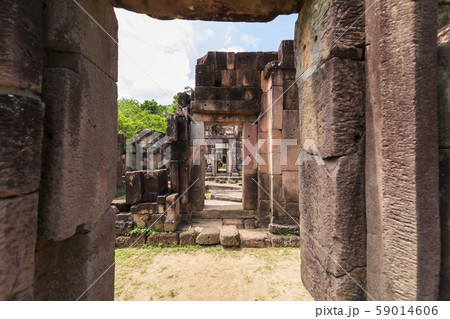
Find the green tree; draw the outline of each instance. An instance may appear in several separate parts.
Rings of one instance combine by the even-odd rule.
[[[165,133],[167,125],[167,121],[162,111],[160,114],[154,114],[155,109],[148,109],[155,105],[150,101],[145,105],[134,99],[121,98],[118,102],[118,132],[123,135],[128,139],[134,136],[143,129],[153,129],[153,130]]]

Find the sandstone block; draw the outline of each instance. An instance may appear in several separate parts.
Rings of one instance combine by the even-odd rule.
[[[298,88],[297,84],[292,81],[286,81],[283,85],[283,92],[285,92],[283,98],[283,109],[286,110],[293,110],[298,111],[299,107],[299,97]]]
[[[41,155],[43,128],[43,116],[44,108],[42,103],[38,100],[17,96],[0,95],[0,126],[2,130],[0,134],[0,170],[0,198],[21,195],[36,191],[39,187],[41,171]]]
[[[115,247],[119,248],[140,247],[146,243],[146,240],[145,233],[134,233],[136,234],[132,234],[129,236],[120,236],[116,237]]]
[[[301,103],[303,107],[300,116],[302,124],[300,136],[302,146],[309,139],[314,141],[320,153],[323,158],[347,155],[357,151],[359,142],[364,130],[364,103],[363,99],[364,83],[364,66],[363,62],[346,59],[333,58],[324,64],[312,75],[304,81],[300,80],[299,88],[302,99]]]
[[[302,281],[308,288],[312,296],[316,300],[347,300],[351,301],[364,300],[366,297],[364,292],[358,285],[364,288],[365,286],[365,267],[361,267],[349,270],[351,278],[347,275],[336,277],[323,271],[323,266],[314,257],[308,249],[305,249],[302,245],[301,254],[301,273]],[[321,284],[325,282],[328,284]]]
[[[226,226],[234,226],[238,229],[243,229],[244,227],[243,220],[241,219],[224,219],[223,221],[223,225]]]
[[[269,234],[269,240],[271,241],[272,247],[300,247],[300,236],[286,236]]]
[[[96,24],[91,19],[74,1],[45,0],[44,15],[44,45],[47,50],[51,51],[68,52],[81,54],[88,59],[100,69],[104,72],[114,81],[118,81],[118,47],[104,31]],[[88,0],[81,0],[77,2],[117,41],[118,25],[116,17],[112,7],[108,0],[101,0],[93,2]]]
[[[164,244],[162,245],[169,246],[178,245],[178,236],[179,236],[178,232],[169,233],[165,232],[161,232],[159,235],[159,243]]]
[[[287,202],[298,202],[299,198],[299,175],[298,171],[283,171],[282,176],[282,198]]]
[[[131,231],[133,230],[133,214],[129,213],[118,213],[120,214],[115,214],[115,230],[116,236],[122,236],[127,234]]]
[[[222,246],[231,247],[235,247],[239,246],[239,232],[236,226],[229,225],[227,226],[223,226],[220,230],[220,243]]]
[[[33,300],[33,294],[32,288],[34,273],[34,256],[37,230],[38,200],[38,194],[34,193],[21,197],[16,197],[8,199],[0,199],[0,218],[2,221],[0,227],[0,300]]]
[[[31,2],[23,0],[11,2],[2,1],[1,5],[2,9],[0,13],[0,24],[2,27],[2,36],[0,39],[0,46],[2,50],[0,57],[0,86],[14,88],[28,89],[37,93],[41,93],[42,78],[42,1],[36,1]]]
[[[450,27],[447,27],[440,30],[438,40],[438,100],[439,134],[439,148],[450,148],[450,128],[448,124],[450,123],[450,83],[449,79],[450,75]]]
[[[366,234],[366,226],[364,210],[364,159],[359,152],[349,156],[344,156],[331,163],[326,162],[327,166],[320,166],[314,161],[305,162],[300,168],[300,189],[301,225],[310,236],[302,232],[301,236],[302,242],[302,247],[307,247],[328,273],[336,277],[342,276],[345,272],[329,258],[328,254],[345,269],[350,270],[365,264]],[[331,168],[334,170],[332,176],[329,171]],[[321,245],[323,249],[318,248],[317,243]],[[312,242],[311,236],[317,242]]]
[[[182,245],[195,245],[196,237],[197,234],[196,233],[193,229],[189,229],[189,230],[181,232],[180,231],[179,238],[179,244]]]
[[[300,229],[298,224],[292,225],[283,225],[271,223],[268,227],[269,232],[276,235],[299,235],[300,233]]]
[[[121,212],[131,211],[130,210],[131,206],[126,204],[126,201],[124,200],[113,200],[111,205],[115,206]]]
[[[166,197],[166,213],[164,224],[164,230],[167,231],[175,231],[177,228],[181,220],[180,205],[178,198],[178,194],[172,194]]]
[[[155,231],[159,232],[163,232],[164,230],[164,226],[165,218],[164,214],[154,214],[150,216],[149,217],[146,223],[146,227]]]
[[[203,245],[212,245],[219,244],[220,242],[220,234],[218,229],[216,228],[202,228],[196,238],[196,244]]]
[[[36,264],[35,269],[34,294],[34,300],[108,300],[114,300],[114,257],[115,235],[114,229],[115,219],[113,212],[110,207],[99,219],[90,232],[76,235],[64,241],[53,241],[41,240],[37,242],[35,260]]]
[[[253,229],[257,228],[255,226],[255,221],[252,219],[247,219],[245,220],[244,221],[244,228],[247,229]]]
[[[41,183],[39,225],[38,234],[41,239],[63,240],[74,235],[78,226],[80,231],[89,231],[109,206],[114,197],[116,180],[117,118],[117,84],[89,61],[77,54],[63,54],[64,67],[46,69],[44,73],[43,92],[42,98],[46,106],[45,126],[45,134],[43,146],[43,167]]]
[[[155,202],[151,202],[153,203],[147,202],[149,203],[142,203],[135,205],[131,206],[131,210],[130,210],[132,214],[142,214],[140,215],[149,214],[157,214],[158,212],[158,204]]]
[[[242,229],[244,230],[239,230],[241,245],[242,248],[262,248],[267,247],[270,243],[268,239],[267,231],[265,230],[259,231],[261,230],[256,230]]]

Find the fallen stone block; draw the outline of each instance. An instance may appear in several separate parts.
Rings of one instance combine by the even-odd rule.
[[[117,213],[119,214],[115,214],[115,222],[116,236],[120,236],[128,234],[129,232],[133,230],[133,215],[130,213]]]
[[[263,248],[269,246],[270,244],[266,230],[249,230],[243,229],[245,230],[239,230],[241,245],[242,248]]]
[[[279,235],[269,234],[269,239],[272,245],[272,247],[300,247],[300,236],[285,236]]]
[[[239,232],[236,226],[230,225],[228,226],[223,226],[220,231],[220,244],[223,246],[231,247],[235,247],[239,246]]]
[[[215,245],[220,243],[220,234],[218,229],[216,228],[202,228],[198,235],[196,239],[196,243],[200,245]]]
[[[133,219],[134,225],[140,228],[145,228],[148,220],[151,215],[149,214],[131,214],[133,215]]]
[[[179,235],[179,244],[182,245],[194,245],[195,243],[197,234],[196,233],[194,229],[189,229],[189,230],[181,232]]]
[[[115,206],[113,205],[111,205],[111,207],[113,210],[115,214],[116,214],[120,213],[119,209]]]

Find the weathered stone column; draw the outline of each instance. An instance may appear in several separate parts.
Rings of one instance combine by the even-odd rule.
[[[357,20],[364,12],[364,0],[359,0],[307,0],[303,4],[296,27],[295,42],[295,52],[297,76],[302,75],[298,81],[299,97],[300,144],[310,156],[299,161],[299,202],[302,246],[301,253],[302,281],[315,299],[326,300],[358,300],[365,299],[366,245],[366,230],[364,196],[364,68],[363,56],[364,36],[364,19]],[[323,161],[316,160],[320,154]]]
[[[41,171],[41,158],[44,106],[41,101],[42,79],[42,1],[10,1],[0,0],[0,137],[0,300],[29,300],[33,298],[34,257],[37,229],[38,202]]]
[[[401,1],[378,1],[366,13],[366,78],[367,84],[366,173],[367,251],[367,291],[375,300],[435,300],[438,295],[440,259],[439,197],[438,180],[438,139],[436,77],[436,67],[437,1],[421,0],[405,0]],[[373,0],[366,0],[366,8],[373,4]]]
[[[71,0],[44,0],[44,48],[46,53],[43,82],[43,99],[46,104],[44,127],[43,165],[39,209],[37,253],[35,273],[35,300],[73,300],[93,283],[114,261],[114,219],[109,208],[115,193],[117,145],[117,46],[91,18]],[[118,27],[113,8],[108,0],[91,1],[81,0],[77,2],[116,40]],[[113,300],[114,266],[97,283],[95,288],[84,296],[87,300]]]

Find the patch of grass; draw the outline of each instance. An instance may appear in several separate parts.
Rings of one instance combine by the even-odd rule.
[[[249,276],[246,276],[244,279],[249,283],[253,282],[253,278]]]
[[[212,194],[210,192],[206,192],[208,193],[205,193],[205,199],[207,200],[211,200],[211,198]]]
[[[115,259],[117,260],[119,258],[123,260],[125,260],[129,258],[135,254],[135,251],[133,250],[122,249],[119,249],[115,250]]]

